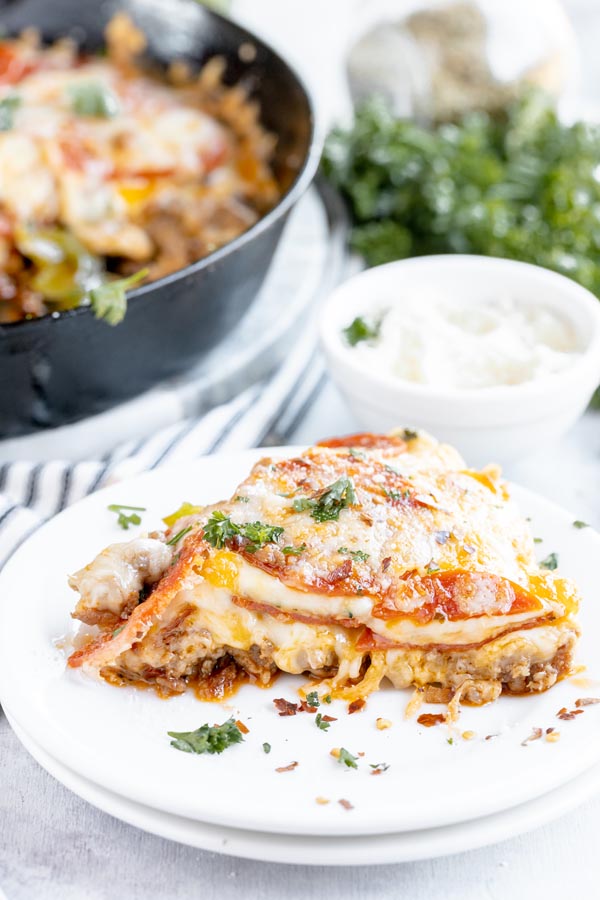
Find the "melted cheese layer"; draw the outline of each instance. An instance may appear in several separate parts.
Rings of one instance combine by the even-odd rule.
[[[351,619],[391,641],[418,646],[437,644],[458,645],[480,643],[516,624],[523,624],[550,614],[557,605],[541,598],[543,609],[509,615],[481,616],[455,621],[437,621],[421,624],[407,618],[384,620],[371,615],[376,599],[369,596],[337,596],[333,594],[324,595],[315,592],[295,590],[269,574],[249,564],[241,557],[228,550],[214,555],[202,571],[204,584],[225,589],[234,595],[274,607],[282,612],[315,617],[329,623],[336,619]],[[199,584],[194,601],[206,609],[213,601],[213,591]],[[227,616],[235,617],[238,607],[232,604]],[[328,623],[325,628],[333,627]]]

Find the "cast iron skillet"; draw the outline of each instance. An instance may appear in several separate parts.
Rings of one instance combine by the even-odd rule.
[[[191,0],[109,0],[99,3],[88,0],[6,0],[0,4],[0,28],[9,35],[34,25],[48,41],[70,34],[88,51],[102,46],[104,27],[116,11],[126,10],[146,34],[150,61],[163,65],[178,57],[199,65],[216,53],[227,59],[226,82],[232,83],[242,79],[261,106],[263,125],[278,136],[275,169],[286,190],[278,205],[244,234],[207,257],[171,275],[129,293],[128,311],[123,323],[113,327],[99,320],[85,307],[52,316],[0,326],[0,437],[16,436],[73,422],[139,394],[164,378],[181,373],[215,345],[235,326],[251,304],[266,274],[289,213],[314,176],[320,156],[320,142],[315,132],[314,110],[306,90],[294,71],[270,48],[248,32]],[[248,44],[256,49],[254,58],[246,63]]]

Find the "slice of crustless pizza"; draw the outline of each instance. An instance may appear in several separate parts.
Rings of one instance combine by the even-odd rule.
[[[396,688],[425,686],[441,695],[459,692],[463,701],[479,704],[494,700],[501,692],[524,693],[544,691],[569,672],[578,630],[573,618],[579,600],[572,583],[535,563],[533,538],[495,467],[471,471],[455,450],[425,435],[402,431],[385,436],[362,434],[324,442],[295,457],[260,460],[227,501],[204,507],[185,506],[166,520],[168,531],[110,546],[69,581],[80,596],[73,615],[97,630],[68,662],[118,685],[152,686],[162,695],[193,688],[202,696],[223,696],[243,679],[267,685],[278,672],[305,673],[320,681],[317,690],[351,700],[368,696],[386,678]]]

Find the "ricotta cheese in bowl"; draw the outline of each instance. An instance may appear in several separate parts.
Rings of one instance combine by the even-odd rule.
[[[477,302],[438,292],[424,290],[402,297],[391,307],[383,307],[369,317],[357,317],[343,331],[346,341],[370,368],[414,383],[460,389],[472,389],[521,384],[551,375],[567,368],[580,356],[581,348],[576,330],[568,319],[542,302],[523,302],[509,293],[498,295],[491,293]]]
[[[456,254],[410,258],[365,270],[336,288],[321,312],[320,335],[330,374],[362,429],[378,432],[400,425],[421,428],[458,447],[471,465],[491,460],[504,463],[542,450],[562,435],[583,412],[600,381],[600,302],[593,294],[569,278],[538,266],[506,259]]]

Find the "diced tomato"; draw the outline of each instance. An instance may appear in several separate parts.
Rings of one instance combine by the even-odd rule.
[[[28,74],[38,68],[38,63],[27,59],[21,54],[16,51],[14,47],[7,43],[0,43],[0,84],[16,84],[20,81]]]

